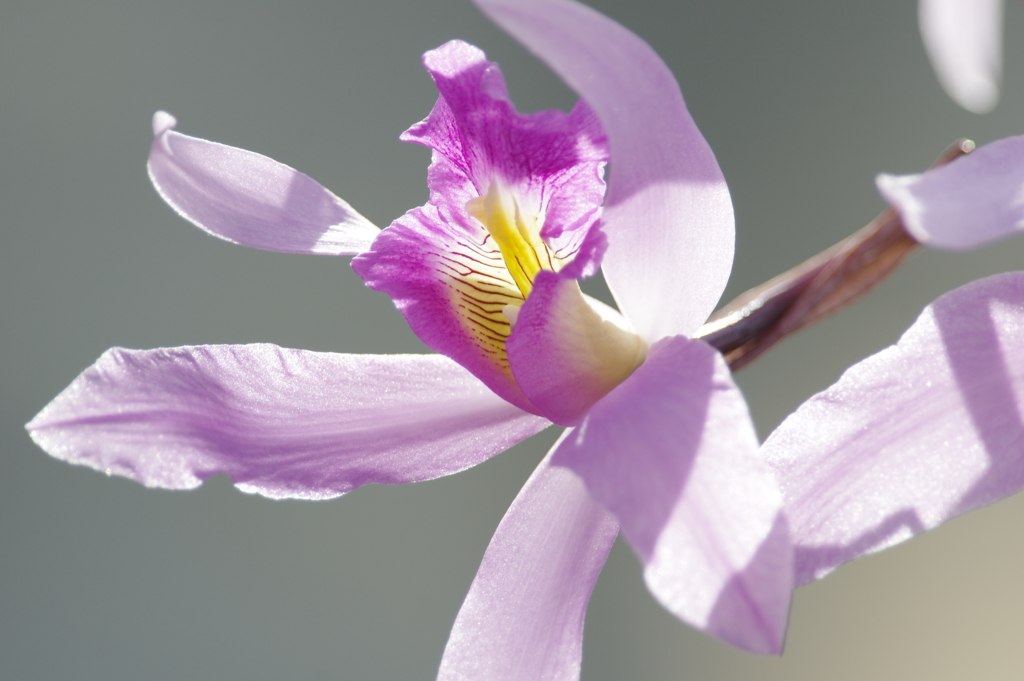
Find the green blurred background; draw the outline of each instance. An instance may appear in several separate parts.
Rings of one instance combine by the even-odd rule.
[[[426,150],[397,142],[398,134],[428,113],[436,95],[418,60],[423,52],[455,37],[474,42],[501,64],[519,109],[568,108],[575,98],[548,70],[488,22],[465,0],[283,1],[4,0],[0,13],[0,348],[0,678],[7,680],[432,679],[452,622],[492,532],[515,493],[556,435],[554,428],[484,465],[451,478],[403,487],[369,487],[329,502],[276,502],[241,494],[221,477],[192,492],[155,491],[51,459],[32,444],[21,426],[108,347],[263,342],[330,352],[424,352],[384,295],[365,290],[344,259],[275,254],[233,246],[208,237],[175,216],[150,187],[145,172],[152,112],[164,108],[179,117],[179,131],[267,154],[316,178],[381,226],[425,200]],[[671,66],[729,181],[738,218],[736,267],[727,297],[743,291],[843,238],[882,210],[872,180],[877,171],[918,172],[958,135],[984,142],[1024,131],[1024,7],[1008,6],[1004,100],[983,118],[961,111],[941,93],[920,46],[914,0],[849,2],[734,0],[598,0],[592,4],[647,39]],[[765,659],[733,650],[675,621],[650,598],[629,548],[617,545],[596,589],[587,619],[583,679],[831,679],[1019,679],[1024,672],[1024,499],[1018,497],[960,519],[935,532],[850,566],[796,593],[785,656]],[[919,253],[871,297],[779,346],[739,375],[762,437],[803,400],[829,384],[851,363],[893,342],[926,302],[969,280],[1022,267],[1024,239],[969,254]]]

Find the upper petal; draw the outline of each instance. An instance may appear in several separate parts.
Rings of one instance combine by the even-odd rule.
[[[166,112],[157,112],[153,119],[154,140],[151,146],[148,164],[149,175],[160,196],[183,217],[210,234],[231,242],[265,250],[334,255],[354,255],[367,249],[380,230],[344,201],[304,174],[260,154],[180,134],[173,130],[177,120]]]
[[[950,518],[1018,491],[1024,483],[1024,273],[1011,273],[980,280],[945,295],[926,308],[897,344],[849,368],[835,385],[807,401],[775,430],[763,445],[763,452],[781,479],[796,552],[798,584],[820,577],[845,561],[889,547]]]
[[[941,249],[962,250],[977,247],[1024,230],[1024,135],[1004,139],[985,145],[954,161],[917,175],[897,176],[882,174],[876,178],[877,187],[885,200],[898,210],[905,226],[912,236],[922,243]]]
[[[262,344],[237,346],[201,346],[141,351],[114,348],[106,353],[36,416],[27,426],[34,440],[52,456],[162,488],[194,488],[213,475],[226,472],[240,489],[275,498],[331,498],[368,483],[402,483],[444,476],[477,464],[547,426],[547,421],[524,413],[501,400],[460,367],[444,357],[419,355],[364,356],[292,350]]]
[[[1003,0],[919,0],[919,24],[925,48],[942,86],[950,97],[964,108],[975,113],[985,113],[991,110],[998,101],[1001,72],[1002,30]]]
[[[453,627],[440,668],[438,681],[575,681],[579,678],[584,618],[590,596],[619,529],[613,517],[591,498],[581,480],[569,470],[549,466],[550,453],[530,478],[502,520],[485,553],[483,561]]]
[[[624,382],[593,406],[580,425],[561,443],[551,462],[571,468],[583,478],[592,495],[616,515],[625,535],[645,565],[645,582],[665,607],[685,621],[739,647],[762,653],[780,653],[785,631],[792,585],[792,552],[779,490],[771,470],[759,455],[757,439],[747,408],[720,354],[701,342],[678,336],[660,341],[651,347],[647,360]]]
[[[675,78],[649,45],[623,27],[591,9],[570,0],[474,0],[486,14],[550,66],[595,109],[608,136],[613,171],[601,221],[611,243],[603,264],[607,280],[623,313],[648,343],[666,335],[691,334],[706,320],[724,290],[732,264],[734,244],[734,216],[727,186],[713,153],[690,117]]]
[[[435,150],[428,176],[432,202],[446,220],[457,221],[469,200],[486,193],[495,182],[514,195],[521,212],[539,219],[542,235],[551,248],[565,259],[578,250],[581,242],[599,216],[605,188],[602,175],[607,155],[606,138],[597,118],[587,105],[580,101],[570,114],[554,110],[523,114],[516,112],[508,96],[500,69],[477,48],[461,41],[452,41],[424,54],[424,64],[434,80],[440,96],[429,116],[402,135],[404,141],[420,143]]]

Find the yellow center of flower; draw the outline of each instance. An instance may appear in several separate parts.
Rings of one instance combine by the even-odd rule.
[[[516,199],[496,182],[492,182],[486,194],[477,197],[466,203],[467,212],[483,224],[497,245],[508,272],[525,299],[532,289],[533,280],[541,269],[555,270],[554,262],[541,236],[537,218],[531,215],[524,215]]]

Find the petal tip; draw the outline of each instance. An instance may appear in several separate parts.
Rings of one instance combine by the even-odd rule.
[[[158,137],[169,130],[173,129],[176,125],[177,121],[175,117],[169,113],[161,110],[156,112],[153,116],[152,121],[153,137]]]
[[[979,79],[968,88],[964,88],[962,92],[954,93],[953,97],[963,108],[972,113],[979,114],[986,114],[992,111],[999,102],[999,86],[996,81],[989,79]]]

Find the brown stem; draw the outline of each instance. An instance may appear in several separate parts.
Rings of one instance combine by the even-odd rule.
[[[896,211],[889,208],[865,227],[832,247],[788,271],[742,294],[716,312],[695,336],[707,342],[720,351],[733,370],[743,367],[784,337],[834,312],[867,292],[893,271],[917,244],[906,232]],[[973,150],[973,141],[961,139],[946,149],[932,166],[945,164]]]

